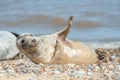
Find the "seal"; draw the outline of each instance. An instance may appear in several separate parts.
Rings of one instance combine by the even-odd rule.
[[[23,53],[29,58],[30,58],[30,60],[37,64],[41,63],[50,64],[55,64],[53,63],[62,64],[70,63],[81,64],[92,64],[97,62],[98,61],[98,57],[96,53],[91,49],[81,43],[77,41],[73,41],[66,38],[69,32],[72,25],[73,16],[70,16],[68,20],[68,25],[62,30],[53,34],[49,35],[35,36],[28,33],[24,33],[20,35],[19,36],[16,41],[17,46],[19,50]]]
[[[16,40],[17,36],[16,38],[11,32],[5,31],[0,31],[0,61],[6,60],[10,60],[15,58],[17,54],[18,56],[19,52],[19,51],[17,47],[16,46],[16,42],[15,44]]]

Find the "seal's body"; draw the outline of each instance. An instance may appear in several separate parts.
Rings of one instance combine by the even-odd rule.
[[[19,50],[17,48],[15,43],[16,39],[16,35],[15,37],[11,32],[5,31],[0,31],[0,61],[13,59],[19,54]]]
[[[70,30],[72,23],[73,16],[71,16],[68,21],[68,26],[63,30],[56,33],[50,35],[38,36],[34,36],[30,34],[23,34],[18,37],[16,42],[17,44],[18,49],[22,52],[35,63],[58,63],[63,64],[67,63],[84,64],[89,64],[96,63],[98,59],[97,56],[97,54],[86,46],[79,42],[75,42],[68,39],[66,39],[66,37],[68,33]]]

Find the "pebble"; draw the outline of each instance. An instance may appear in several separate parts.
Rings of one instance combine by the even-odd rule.
[[[120,64],[115,66],[119,67],[118,68],[120,71]]]
[[[21,70],[23,73],[27,73],[29,71],[27,69],[23,68],[21,68]]]
[[[86,73],[90,76],[94,74],[91,72]]]
[[[120,76],[116,79],[119,80],[120,80]]]

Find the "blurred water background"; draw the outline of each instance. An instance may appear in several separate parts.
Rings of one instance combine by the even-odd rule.
[[[89,45],[93,47],[97,47],[99,43],[100,44],[99,47],[119,47],[120,45],[120,0],[0,0],[0,30],[5,31],[9,31],[19,33],[19,34],[24,33],[31,33],[37,35],[51,34],[64,28],[67,24],[67,20],[69,17],[69,16],[73,15],[74,17],[73,25],[69,35],[68,34],[68,38],[75,40],[78,40],[84,42]]]

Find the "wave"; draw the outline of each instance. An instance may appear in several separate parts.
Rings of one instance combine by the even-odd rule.
[[[0,24],[2,24],[12,27],[21,26],[19,25],[24,25],[28,24],[28,25],[32,24],[36,25],[34,24],[44,24],[50,26],[62,26],[63,27],[67,25],[67,19],[64,19],[60,17],[56,17],[43,15],[36,15],[34,16],[28,16],[26,19],[26,17],[21,20],[17,19],[19,20],[10,20],[12,21],[8,20],[4,20],[0,21]],[[79,28],[82,27],[86,27],[84,28],[89,27],[93,27],[100,26],[100,23],[92,21],[86,20],[82,20],[78,21],[74,21],[73,24],[74,26]]]
[[[106,49],[111,48],[120,48],[120,42],[108,42],[104,43],[98,42],[84,42],[84,44],[88,45],[90,47],[95,48],[93,49],[100,48],[108,48]]]

